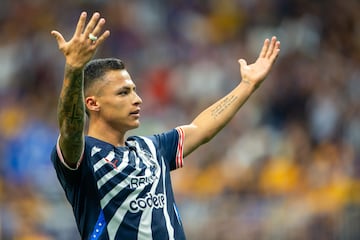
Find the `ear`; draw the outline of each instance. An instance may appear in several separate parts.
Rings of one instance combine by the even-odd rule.
[[[85,98],[85,102],[86,108],[90,111],[98,111],[100,110],[100,106],[98,102],[96,100],[95,96],[90,96]]]

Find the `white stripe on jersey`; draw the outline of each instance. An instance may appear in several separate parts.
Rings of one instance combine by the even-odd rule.
[[[97,186],[99,190],[108,180],[109,180],[124,169],[128,164],[128,152],[124,152],[123,158],[119,166],[115,168],[106,174],[100,179],[97,182]],[[112,161],[115,156],[109,157],[110,153],[106,158],[101,159],[96,165],[100,162],[101,162],[100,166],[102,166],[109,162],[107,161]],[[94,168],[95,172],[99,170]]]
[[[119,183],[100,200],[101,205],[103,210],[114,196],[115,196],[122,190],[129,185],[131,180],[131,176],[137,175],[141,170],[142,169],[138,168],[137,169],[130,173],[129,176]],[[129,161],[128,156],[128,152],[124,152],[123,158],[118,168],[113,170],[108,173],[98,181],[97,186],[98,184],[98,189],[109,180],[116,175],[122,170],[126,167]],[[107,161],[103,159],[100,161],[102,161],[106,162]]]
[[[109,239],[115,239],[116,234],[119,227],[122,222],[125,215],[128,211],[129,208],[130,210],[130,202],[136,199],[137,197],[140,193],[143,187],[141,188],[136,189],[130,194],[129,194],[127,198],[117,210],[112,218],[109,222],[107,226],[108,233],[109,235]]]
[[[107,163],[106,161],[99,161],[93,166],[94,172],[95,172],[101,168],[101,167]],[[112,151],[110,151],[108,155],[104,158],[107,159],[113,159],[115,155],[116,154]]]
[[[169,240],[174,240],[174,230],[170,220],[169,214],[167,210],[168,209],[167,204],[166,186],[165,185],[166,167],[165,163],[163,158],[162,157],[162,161],[163,169],[162,167],[163,173],[162,171],[163,177],[163,185],[165,200],[166,205],[164,206],[163,210],[165,218],[166,225],[168,232],[169,236]]]
[[[122,222],[125,215],[130,208],[130,203],[135,200],[142,191],[147,185],[142,185],[138,187],[131,193],[117,210],[112,218],[109,222],[107,226],[108,233],[110,239],[114,239],[116,235],[118,229]],[[139,227],[139,233],[141,232],[145,234],[151,235],[151,230],[152,208],[149,209],[145,208],[143,213],[142,220]],[[118,192],[129,184],[132,176],[136,176],[141,170],[140,165],[140,160],[138,157],[136,160],[137,169],[132,173],[123,181],[116,186],[116,191],[114,189],[110,191],[119,193]],[[156,177],[153,183],[150,193],[154,194],[158,184],[160,178],[161,172],[156,170]],[[156,157],[156,150],[153,143],[147,139],[143,138],[147,145],[150,149],[152,155]],[[152,161],[145,156],[142,158],[144,163],[147,167],[151,166]],[[154,159],[153,164],[156,164],[156,168],[160,169],[159,163]],[[143,151],[137,145],[138,152],[140,155]],[[143,236],[139,236],[141,240],[144,239]],[[101,202],[102,208],[104,208],[104,206]],[[115,195],[111,194],[111,198]],[[142,223],[143,220],[146,223]]]
[[[118,184],[101,199],[100,202],[103,210],[105,208],[107,204],[111,201],[111,199],[115,196],[122,190],[130,184],[130,177],[128,177],[122,181]],[[139,170],[135,170],[129,174],[135,175],[139,173],[141,171]]]
[[[151,236],[151,234],[152,212],[153,208],[148,208],[144,209],[143,214],[142,214],[139,226],[138,236],[137,236],[139,240],[149,240],[149,236]],[[160,177],[160,172],[159,170],[156,174],[157,177],[153,183],[150,192],[155,195],[156,193],[156,189],[158,185]],[[152,156],[156,156],[156,150],[152,142],[145,138],[141,138],[145,141],[151,152]],[[146,161],[143,162],[148,166],[152,165]],[[158,165],[157,168],[158,169],[160,168],[159,163],[155,161],[156,165]],[[145,156],[143,159],[147,159]],[[166,207],[166,203],[165,201],[165,206],[163,207]]]
[[[138,235],[138,239],[141,240],[147,240],[150,238],[147,236],[151,236],[151,234],[152,212],[153,208],[145,208],[143,211],[139,225]],[[156,189],[158,185],[160,177],[161,176],[157,176],[157,177],[153,183],[153,184],[150,191],[154,196],[156,193]],[[166,202],[165,200],[165,204],[164,209],[166,206]]]

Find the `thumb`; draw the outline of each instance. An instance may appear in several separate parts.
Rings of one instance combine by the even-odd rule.
[[[248,65],[247,64],[246,60],[242,59],[239,59],[238,61],[242,70],[244,68]]]
[[[61,33],[57,31],[53,30],[52,32],[51,30],[51,35],[53,35],[57,41],[59,48],[65,41],[65,40]]]

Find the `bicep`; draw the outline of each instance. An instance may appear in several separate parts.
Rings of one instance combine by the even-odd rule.
[[[179,126],[184,132],[185,137],[184,141],[183,154],[184,158],[200,146],[205,143],[209,141],[208,137],[205,131],[204,131],[192,122],[191,124]]]

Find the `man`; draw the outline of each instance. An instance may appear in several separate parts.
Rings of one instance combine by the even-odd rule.
[[[280,43],[274,38],[265,40],[259,57],[254,64],[248,65],[244,59],[239,59],[242,82],[228,94],[198,115],[190,124],[177,127],[167,132],[147,137],[136,136],[125,139],[127,131],[138,127],[142,100],[137,94],[135,85],[125,67],[123,62],[115,58],[91,60],[96,50],[111,33],[102,30],[106,21],[98,13],[94,13],[86,25],[87,14],[83,12],[80,17],[72,40],[66,41],[58,31],[52,31],[52,35],[56,38],[59,48],[64,55],[66,61],[64,78],[58,106],[58,115],[60,134],[51,157],[60,182],[72,207],[82,239],[186,239],[175,201],[170,179],[170,171],[182,167],[184,158],[198,147],[212,139],[231,119],[265,78],[279,53]],[[87,136],[85,136],[85,113],[88,113],[89,121]]]

